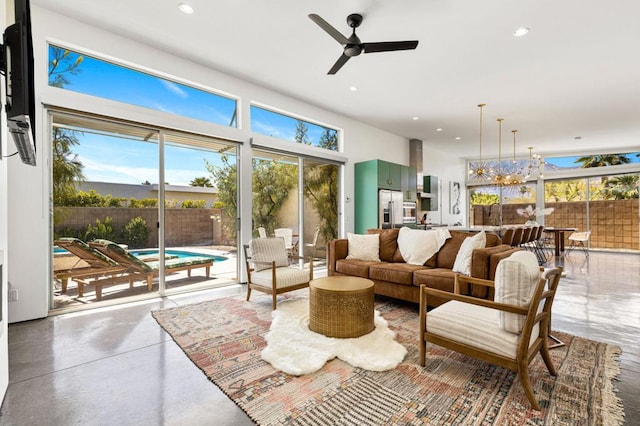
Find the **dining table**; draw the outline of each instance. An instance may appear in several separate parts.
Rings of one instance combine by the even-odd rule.
[[[555,245],[554,249],[554,253],[557,258],[563,255],[565,250],[565,232],[572,232],[578,229],[574,227],[545,227],[544,230],[545,233],[554,233],[554,241]]]

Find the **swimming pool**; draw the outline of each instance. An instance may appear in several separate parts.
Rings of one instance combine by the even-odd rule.
[[[216,262],[228,260],[228,257],[215,255],[204,254],[183,250],[165,250],[165,259],[171,259],[178,258],[182,259],[193,258],[201,258],[210,259]],[[128,252],[145,261],[149,261],[158,260],[159,250],[157,249],[142,249],[138,250],[131,250]],[[66,250],[57,246],[53,246],[53,255],[65,255],[70,253]]]
[[[217,262],[227,260],[228,258],[224,256],[212,255],[182,250],[165,250],[165,259],[173,259],[177,258],[181,259],[196,258],[203,258],[210,259]],[[139,250],[129,250],[129,253],[145,261],[158,260],[159,254],[159,249],[141,249]]]

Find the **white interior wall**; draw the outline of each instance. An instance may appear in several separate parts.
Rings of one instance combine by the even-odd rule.
[[[238,97],[241,105],[239,121],[244,128],[232,129],[217,126],[216,135],[246,142],[252,136],[248,128],[249,106],[251,101],[272,106],[342,130],[344,155],[350,159],[344,170],[343,215],[343,232],[353,231],[353,163],[376,158],[409,165],[408,141],[403,138],[250,83],[105,31],[100,30],[36,6],[32,6],[32,15],[36,76],[36,104],[39,109],[43,101],[50,103],[64,103],[64,96],[60,96],[60,90],[47,86],[47,42],[52,41],[116,59],[127,65],[132,65],[163,73],[178,80],[224,91]],[[11,225],[8,235],[10,273],[9,279],[14,287],[19,290],[19,301],[9,304],[9,322],[15,322],[47,316],[50,285],[50,205],[49,201],[50,183],[50,147],[46,136],[48,129],[42,108],[36,118],[37,167],[27,167],[14,160],[8,167],[8,221]],[[247,153],[251,150],[246,148],[241,154],[241,198],[241,216],[250,217],[249,165]],[[136,109],[119,107],[115,103],[93,99],[94,103],[116,116],[120,115],[123,109],[132,111]],[[177,118],[170,123],[178,128],[189,129],[191,121]],[[244,221],[241,231],[244,236],[250,235],[250,221]],[[91,98],[77,95],[78,100]]]
[[[450,225],[460,224],[467,226],[467,206],[465,182],[466,164],[465,160],[461,158],[456,158],[447,153],[433,149],[429,147],[428,141],[423,142],[423,171],[425,176],[430,175],[438,176],[438,210],[429,212],[427,218],[433,223],[440,223]],[[460,198],[460,215],[454,215],[449,212],[450,194],[449,186],[452,181],[459,182],[461,191]]]
[[[3,267],[2,282],[2,302],[0,306],[2,321],[0,325],[0,404],[2,403],[7,389],[9,380],[8,365],[8,309],[7,294],[8,290],[7,281],[8,263],[6,258],[8,237],[7,234],[7,162],[12,159],[3,158],[7,155],[9,142],[8,135],[4,105],[5,84],[4,77],[0,77],[0,93],[2,93],[2,98],[0,102],[2,106],[2,113],[0,117],[0,157],[0,263]],[[13,11],[13,2],[11,1],[0,3],[0,27],[4,29],[7,25],[8,10]]]

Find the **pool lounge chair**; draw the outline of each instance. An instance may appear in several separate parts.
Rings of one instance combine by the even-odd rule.
[[[128,251],[112,241],[99,239],[88,243],[91,247],[126,269],[127,272],[126,277],[112,277],[98,278],[94,280],[76,280],[80,286],[87,285],[96,285],[96,299],[100,300],[102,287],[106,285],[118,284],[123,282],[130,281],[130,288],[135,281],[146,281],[148,290],[152,291],[153,278],[158,275],[159,269],[159,261],[145,262],[128,252]],[[196,257],[185,259],[181,258],[165,259],[165,272],[169,273],[181,271],[186,271],[190,278],[192,269],[204,267],[206,277],[210,276],[210,269],[213,264],[213,260],[209,257]]]
[[[68,237],[65,237],[54,240],[54,244],[74,255],[76,259],[72,265],[63,265],[62,259],[57,256],[54,256],[53,264],[54,268],[54,278],[61,280],[61,290],[63,294],[66,293],[69,280],[84,279],[106,276],[113,276],[124,272],[125,268],[120,265],[88,245],[80,239]],[[79,296],[82,296],[82,290],[79,286],[78,291]]]

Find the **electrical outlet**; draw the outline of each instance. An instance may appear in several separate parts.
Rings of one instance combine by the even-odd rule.
[[[12,290],[9,290],[8,293],[8,302],[14,302],[18,301],[18,290],[16,289]]]

